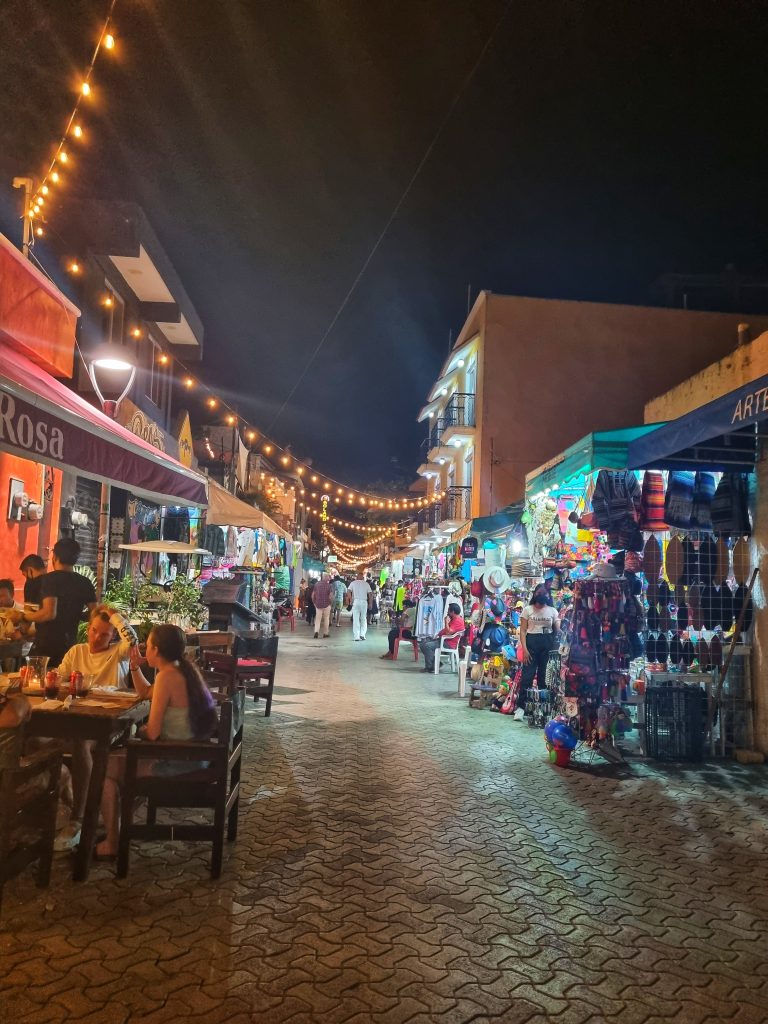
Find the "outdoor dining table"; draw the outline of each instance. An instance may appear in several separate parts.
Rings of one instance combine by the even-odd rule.
[[[68,707],[59,706],[51,709],[43,697],[24,692],[32,706],[32,713],[27,724],[26,735],[72,741],[83,740],[95,741],[92,753],[93,764],[82,825],[80,842],[75,852],[73,875],[74,881],[84,881],[88,878],[97,831],[101,796],[105,778],[110,746],[113,739],[128,731],[132,724],[143,722],[149,715],[150,700],[142,700],[133,692],[119,692],[93,691],[88,696],[74,699]],[[65,699],[66,692],[61,690],[60,700]]]

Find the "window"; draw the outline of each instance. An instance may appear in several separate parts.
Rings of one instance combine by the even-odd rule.
[[[124,301],[108,282],[105,282],[105,293],[103,331],[105,340],[121,346],[124,342],[124,329],[125,307]]]
[[[465,486],[471,488],[473,485],[473,475],[474,453],[471,449],[465,459],[464,474],[464,482]]]
[[[149,365],[146,372],[146,395],[155,405],[164,412],[167,392],[167,369],[159,361],[159,357],[162,353],[161,346],[150,336],[148,348]]]
[[[467,394],[475,395],[476,391],[476,374],[477,366],[476,357],[473,357],[467,367],[466,374],[466,381],[465,390]]]

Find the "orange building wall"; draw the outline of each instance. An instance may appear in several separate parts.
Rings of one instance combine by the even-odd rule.
[[[0,577],[14,579],[17,600],[23,600],[23,575],[17,570],[21,561],[27,554],[38,554],[47,561],[50,549],[58,538],[61,500],[61,470],[51,470],[53,477],[53,498],[46,502],[43,518],[37,522],[26,520],[17,521],[7,518],[11,477],[22,480],[30,499],[39,502],[43,492],[44,476],[47,467],[0,451]]]
[[[737,324],[749,321],[753,337],[768,329],[768,317],[511,297],[486,293],[481,365],[478,386],[478,447],[476,453],[475,478],[479,483],[477,515],[485,515],[523,497],[525,475],[591,431],[643,424],[645,402],[731,352],[737,343]]]

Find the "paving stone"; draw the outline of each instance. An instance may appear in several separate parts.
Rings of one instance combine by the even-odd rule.
[[[70,881],[68,857],[56,858],[50,891],[36,891],[29,873],[6,886],[0,940],[5,986],[0,997],[0,1018],[23,1024],[225,1024],[465,1024],[492,1020],[504,1024],[662,1024],[763,1024],[768,1018],[768,858],[763,847],[768,818],[768,790],[763,771],[724,763],[682,768],[635,761],[619,771],[596,764],[591,771],[557,771],[546,760],[541,732],[474,710],[449,696],[451,677],[422,675],[412,663],[379,661],[385,631],[370,630],[368,644],[352,644],[347,624],[322,645],[313,645],[302,622],[294,634],[281,636],[280,677],[270,720],[249,703],[239,838],[226,851],[224,873],[215,883],[208,876],[209,847],[167,843],[133,847],[130,879],[118,881],[109,867],[99,865],[84,886]]]

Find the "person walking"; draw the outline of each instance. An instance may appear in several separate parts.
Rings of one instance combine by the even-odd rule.
[[[360,570],[355,580],[349,585],[348,594],[348,600],[351,601],[352,613],[353,638],[355,642],[366,639],[367,627],[367,616],[372,600],[372,590],[366,581],[362,570]]]
[[[321,632],[326,639],[329,635],[332,594],[332,586],[327,572],[323,572],[320,579],[315,585],[313,591],[313,598],[316,614],[314,638],[318,638]]]
[[[313,600],[313,593],[315,584],[310,580],[305,591],[305,608],[306,620],[310,626],[314,626],[316,614],[316,610]]]
[[[332,601],[331,624],[338,628],[340,625],[341,610],[344,602],[347,589],[346,585],[343,579],[338,575],[331,581],[332,595]]]

